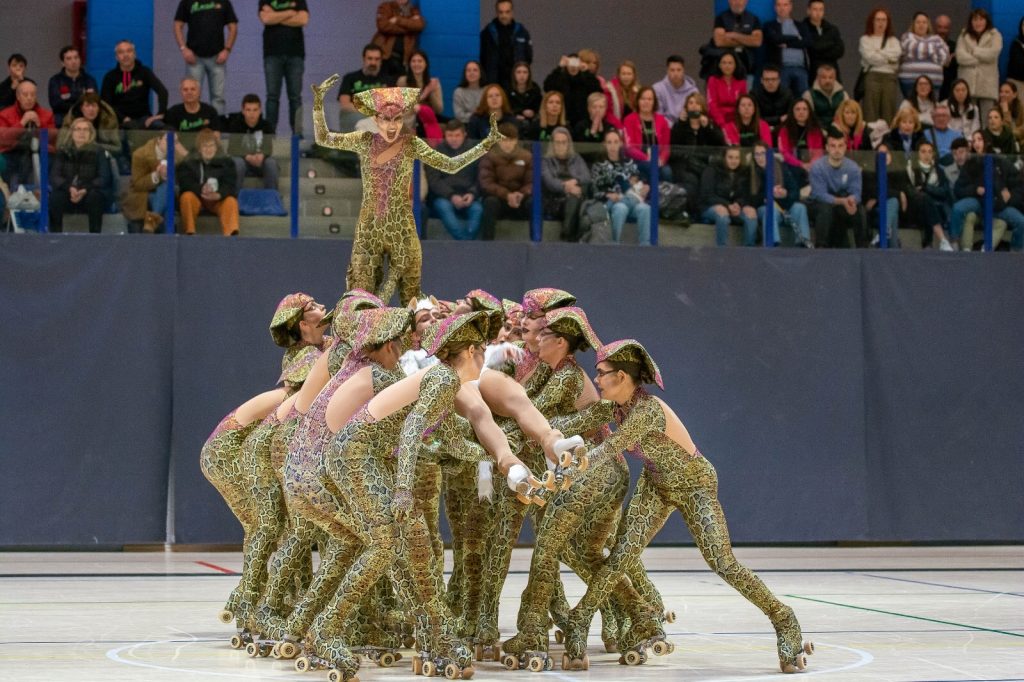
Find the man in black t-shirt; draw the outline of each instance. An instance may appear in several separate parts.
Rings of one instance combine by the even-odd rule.
[[[296,118],[301,109],[305,53],[303,27],[308,23],[309,14],[306,0],[262,0],[259,5],[259,18],[265,27],[263,33],[263,54],[266,90],[266,120],[273,131],[277,129],[282,78],[286,83],[289,111],[289,122],[293,133],[301,132],[302,124]]]
[[[345,74],[340,85],[339,96],[339,102],[342,117],[356,110],[353,99],[356,94],[370,89],[394,86],[393,80],[382,72],[383,53],[379,46],[371,43],[364,47],[362,53],[363,64],[362,69]]]
[[[193,133],[206,128],[217,131],[221,130],[219,113],[212,106],[200,101],[200,86],[199,81],[191,77],[184,77],[180,84],[180,92],[183,103],[168,107],[164,117],[164,125],[168,128],[184,133]]]
[[[163,83],[150,69],[137,61],[134,43],[127,40],[123,40],[115,45],[115,55],[119,65],[106,73],[102,81],[101,96],[116,112],[120,127],[124,129],[163,129],[162,119],[167,107],[168,92]],[[157,114],[151,114],[151,96],[154,92],[157,96],[158,104]]]
[[[225,112],[224,85],[227,59],[236,39],[238,19],[229,0],[180,0],[174,19],[174,34],[187,67],[187,74],[202,84],[204,77],[209,77],[208,89],[213,106],[220,115]],[[188,28],[186,41],[184,31],[186,24]],[[225,27],[228,33],[225,39]]]

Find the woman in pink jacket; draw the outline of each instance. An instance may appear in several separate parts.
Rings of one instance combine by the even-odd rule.
[[[762,142],[770,147],[774,146],[771,128],[767,122],[761,119],[756,102],[750,94],[744,94],[739,96],[734,117],[726,126],[723,131],[726,142],[730,145],[737,145],[743,147],[751,147],[757,142]]]
[[[739,96],[748,92],[745,79],[736,77],[736,57],[730,53],[725,53],[720,57],[718,65],[718,74],[710,77],[707,82],[707,97],[709,112],[712,119],[718,126],[724,128],[734,117],[735,111]]]
[[[626,155],[636,161],[642,178],[646,179],[650,177],[650,164],[652,160],[652,146],[659,145],[657,161],[661,180],[672,181],[671,168],[667,165],[670,153],[670,125],[667,119],[657,112],[657,97],[652,87],[646,86],[641,89],[637,98],[638,111],[628,114],[623,122]]]

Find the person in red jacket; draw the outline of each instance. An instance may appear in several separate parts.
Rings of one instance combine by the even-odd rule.
[[[707,81],[707,97],[709,112],[712,119],[720,128],[724,128],[734,117],[737,103],[739,96],[747,92],[747,85],[745,79],[737,76],[736,71],[737,67],[736,58],[732,53],[725,53],[720,57],[718,67],[718,74],[711,76]]]
[[[38,149],[38,143],[33,144],[36,131],[44,128],[49,130],[49,146],[52,151],[56,142],[57,132],[52,112],[40,106],[37,101],[37,86],[30,78],[20,82],[16,90],[16,103],[0,111],[0,151],[6,160],[5,180],[11,187],[23,182],[33,184],[33,171],[32,156]]]
[[[641,89],[637,97],[638,111],[628,114],[623,122],[625,150],[626,156],[635,160],[643,180],[649,179],[653,145],[658,145],[658,160],[660,179],[666,181],[672,181],[671,168],[668,164],[671,141],[671,127],[667,118],[657,112],[657,95],[652,87],[648,86]]]

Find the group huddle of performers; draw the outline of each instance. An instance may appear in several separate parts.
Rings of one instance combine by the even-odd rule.
[[[795,613],[734,557],[717,490],[717,475],[673,410],[646,387],[663,385],[658,365],[639,341],[628,339],[602,344],[573,295],[560,289],[528,290],[517,303],[475,289],[453,303],[415,297],[407,307],[392,307],[364,289],[346,291],[331,312],[307,294],[294,293],[281,300],[269,328],[274,341],[285,349],[279,386],[245,401],[222,420],[202,447],[201,468],[242,524],[245,533],[242,575],[220,617],[238,628],[231,644],[255,657],[294,658],[297,670],[325,669],[333,682],[355,679],[362,656],[384,667],[395,664],[411,648],[413,673],[470,679],[476,661],[498,661],[509,669],[552,670],[549,635],[564,643],[562,669],[588,670],[587,642],[593,616],[601,610],[603,644],[630,666],[673,651],[663,628],[672,619],[641,561],[642,550],[677,508],[709,567],[766,615],[777,633],[778,662],[783,672],[801,672],[814,645],[804,642]],[[527,515],[536,531],[528,582],[520,598],[515,635],[499,642],[498,608],[513,549]],[[582,600],[570,608],[560,578],[559,562],[568,565],[588,586]],[[450,530],[454,571],[444,582],[444,547],[438,525],[442,501]],[[644,467],[625,511],[623,505],[630,482],[626,456],[638,458]],[[593,348],[598,359],[593,381],[576,362],[576,353]]]

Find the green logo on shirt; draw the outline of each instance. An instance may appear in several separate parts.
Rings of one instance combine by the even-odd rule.
[[[205,2],[194,1],[191,6],[191,13],[196,13],[209,10],[220,9],[221,6],[219,2]]]

